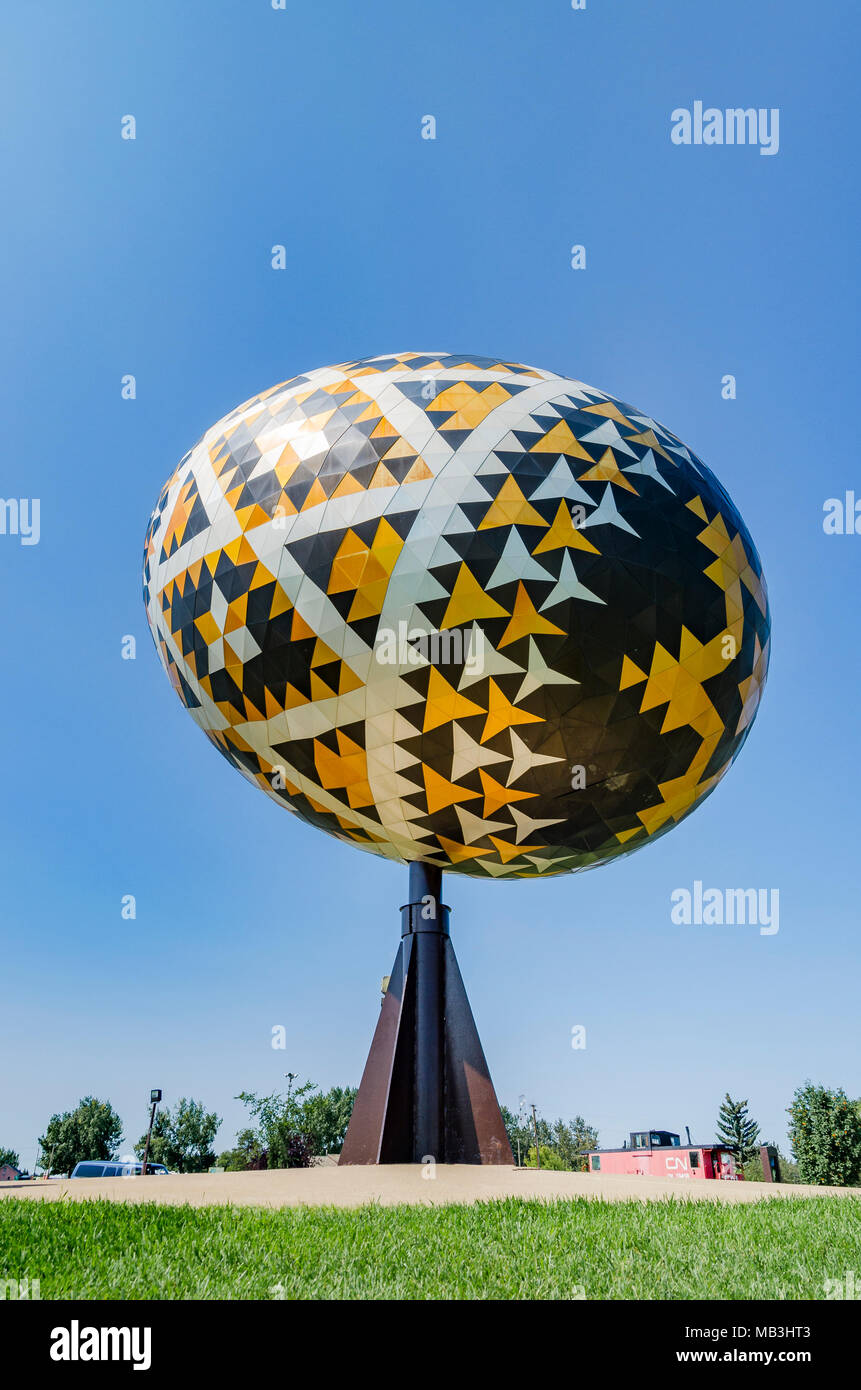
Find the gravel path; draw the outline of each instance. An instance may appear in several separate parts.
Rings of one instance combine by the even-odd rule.
[[[174,1205],[228,1204],[267,1207],[314,1205],[353,1207],[375,1202],[385,1205],[408,1204],[465,1203],[514,1196],[549,1199],[582,1196],[613,1201],[630,1199],[657,1200],[669,1197],[726,1202],[751,1202],[769,1198],[823,1196],[860,1197],[861,1189],[817,1187],[797,1185],[554,1172],[491,1166],[439,1165],[433,1178],[423,1165],[386,1165],[377,1167],[319,1166],[304,1170],[270,1170],[259,1172],[182,1175],[101,1179],[56,1179],[0,1184],[0,1197],[47,1201],[103,1197],[112,1200],[137,1202],[153,1200]]]

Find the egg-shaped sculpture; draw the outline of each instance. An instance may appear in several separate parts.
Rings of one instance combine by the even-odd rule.
[[[224,416],[185,456],[163,489],[147,529],[143,569],[146,612],[159,655],[182,702],[220,752],[248,779],[305,821],[363,849],[400,862],[421,860],[476,877],[535,877],[589,868],[630,852],[671,828],[711,792],[741,748],[757,710],[768,664],[770,618],[761,563],[742,519],[718,480],[680,440],[647,414],[579,381],[520,364],[473,356],[409,352],[318,369],[267,390]]]

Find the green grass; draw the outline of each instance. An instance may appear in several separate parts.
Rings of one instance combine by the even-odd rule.
[[[819,1299],[825,1278],[842,1279],[850,1269],[861,1279],[861,1202],[829,1198],[769,1200],[747,1206],[671,1201],[609,1203],[579,1199],[544,1203],[512,1198],[473,1206],[266,1209],[123,1204],[104,1201],[45,1202],[22,1199],[0,1201],[0,1279],[40,1278],[42,1299],[384,1299],[571,1299],[580,1285],[587,1299]]]

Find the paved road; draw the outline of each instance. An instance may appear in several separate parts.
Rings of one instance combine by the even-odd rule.
[[[581,1197],[613,1201],[680,1198],[726,1202],[748,1202],[772,1198],[822,1196],[861,1197],[861,1189],[831,1188],[794,1185],[534,1171],[493,1166],[439,1165],[432,1179],[422,1165],[387,1165],[379,1167],[321,1167],[257,1172],[42,1181],[0,1184],[0,1198],[43,1200],[102,1198],[123,1201],[157,1201],[173,1205],[229,1204],[266,1207],[325,1205],[353,1207],[376,1201],[382,1205],[464,1203],[514,1196],[547,1199]]]

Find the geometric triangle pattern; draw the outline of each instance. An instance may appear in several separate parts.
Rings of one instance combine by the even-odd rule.
[[[144,601],[157,652],[181,701],[223,756],[249,780],[303,820],[373,853],[401,862],[422,860],[471,877],[521,878],[584,870],[631,852],[676,824],[715,788],[749,733],[763,691],[769,660],[770,617],[761,563],[743,521],[720,483],[681,441],[648,415],[582,382],[520,364],[466,355],[408,352],[327,367],[289,380],[242,404],[205,433],[163,488],[147,528],[143,564]]]

